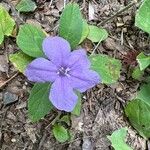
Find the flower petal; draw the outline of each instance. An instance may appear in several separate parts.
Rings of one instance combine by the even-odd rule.
[[[34,60],[27,66],[27,67],[25,71],[25,75],[27,76],[28,80],[35,82],[52,82],[56,79],[58,75],[57,74],[57,68],[53,63],[48,60],[44,58],[38,58]]]
[[[97,72],[87,69],[83,70],[78,69],[78,70],[71,71],[70,74],[70,78],[69,78],[71,86],[75,89],[81,91],[79,92],[84,92],[88,89],[89,89],[93,87],[97,84],[100,83],[100,77]]]
[[[74,69],[79,67],[84,69],[89,68],[90,68],[90,62],[88,58],[85,50],[84,49],[80,49],[78,50],[74,50],[74,51],[70,53],[70,55],[66,60],[67,67],[71,68],[69,69]]]
[[[74,108],[77,102],[78,98],[76,94],[74,93],[73,89],[69,84],[66,77],[60,77],[59,79],[58,77],[52,85],[50,92],[50,97],[49,95],[50,100],[55,107],[60,110],[63,110],[67,112],[71,112]]]
[[[55,64],[58,66],[63,65],[64,58],[66,58],[69,54],[71,49],[69,44],[68,41],[67,41],[64,39],[60,37],[54,36],[56,37],[48,37],[44,39],[43,44],[43,50],[45,54],[48,58],[49,59]]]

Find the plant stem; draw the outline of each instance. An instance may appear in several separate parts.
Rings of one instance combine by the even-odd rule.
[[[58,110],[58,116],[57,114],[56,118],[49,124],[54,125],[56,121],[60,118],[61,114],[60,110],[59,112]]]

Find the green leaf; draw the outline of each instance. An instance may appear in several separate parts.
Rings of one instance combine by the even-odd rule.
[[[128,115],[129,120],[133,126],[139,133],[139,134],[145,138],[149,138],[150,136],[150,99],[149,101],[150,95],[150,84],[144,84],[141,88],[137,95],[136,99],[131,101],[126,107],[125,110],[127,117]]]
[[[37,8],[36,3],[31,0],[22,0],[17,4],[16,9],[20,12],[31,12],[35,10]]]
[[[17,38],[17,43],[20,49],[26,54],[32,57],[40,57],[44,55],[42,49],[42,43],[44,39],[46,36],[46,35],[43,30],[38,27],[30,24],[26,24],[20,27],[19,32]]]
[[[70,139],[70,136],[68,130],[63,127],[63,126],[56,124],[55,124],[52,131],[53,131],[54,136],[58,141],[62,143],[65,142]]]
[[[138,99],[135,99],[128,103],[128,104],[125,108],[125,113],[133,127],[138,131],[140,135],[147,139],[150,138],[150,105],[149,105],[142,100]]]
[[[85,39],[86,39],[89,33],[89,27],[86,21],[87,20],[83,20],[83,25],[82,32],[82,36],[80,40],[79,44],[83,42],[84,40]]]
[[[10,36],[12,33],[15,25],[15,21],[11,18],[9,14],[6,10],[7,9],[3,8],[0,4],[0,43],[1,45],[4,39],[5,34],[6,36]]]
[[[100,54],[96,54],[98,55],[94,55],[90,56],[91,64],[91,69],[95,70],[100,76],[102,79],[102,83],[109,84],[115,83],[119,78],[120,76],[121,64],[120,60],[118,60],[114,58],[112,58],[106,55]]]
[[[144,0],[144,1],[140,7],[136,14],[135,21],[135,25],[144,31],[150,34],[150,10],[149,12],[150,8],[150,0]]]
[[[138,66],[134,68],[132,74],[132,78],[137,79],[135,80],[140,80],[144,74],[144,71],[141,71],[139,67],[140,66]]]
[[[81,13],[78,5],[74,3],[71,3],[67,5],[64,10],[61,16],[60,21],[59,31],[59,35],[68,41],[69,41],[70,44],[72,49],[76,48],[76,47],[79,43],[81,39],[82,35],[82,27],[83,23]]]
[[[93,42],[100,42],[104,40],[108,37],[108,34],[106,30],[101,28],[96,27],[98,26],[89,25],[89,31],[90,29],[89,34],[87,38]]]
[[[140,70],[144,70],[146,68],[150,65],[150,56],[147,56],[142,53],[141,53],[137,56],[137,60],[140,67]]]
[[[51,111],[53,107],[49,99],[49,95],[50,85],[49,83],[36,83],[32,89],[28,100],[28,108],[29,118],[34,122],[40,120],[42,118]]]
[[[75,115],[79,116],[81,111],[81,95],[78,91],[77,93],[78,97],[78,102],[75,107],[73,111],[71,113]]]
[[[148,104],[150,107],[150,84],[145,84],[143,85],[142,85],[139,92],[138,93],[136,98],[141,100]]]
[[[134,150],[132,148],[128,146],[125,142],[125,140],[127,133],[127,128],[121,128],[121,129],[114,131],[111,136],[107,136],[107,138],[111,141],[112,145],[113,146],[115,150]]]
[[[10,54],[9,57],[9,59],[16,68],[17,69],[22,73],[24,73],[24,71],[29,63],[33,60],[33,58],[27,55],[20,51],[20,52],[14,54]]]

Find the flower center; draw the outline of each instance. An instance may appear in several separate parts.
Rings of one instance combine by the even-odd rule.
[[[57,73],[58,74],[61,76],[70,76],[69,73],[70,69],[69,68],[61,67],[60,67]]]

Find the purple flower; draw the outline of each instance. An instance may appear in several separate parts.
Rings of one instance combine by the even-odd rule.
[[[57,109],[62,110],[69,112],[73,110],[76,104],[77,104],[78,98],[75,92],[75,90],[77,90],[81,92],[83,92],[90,88],[94,87],[96,84],[100,82],[100,78],[98,74],[94,71],[90,70],[90,63],[86,54],[86,51],[82,49],[71,51],[71,49],[69,44],[65,39],[55,36],[57,37],[48,37],[44,39],[43,44],[43,51],[47,58],[38,58],[34,60],[28,65],[26,69],[25,74],[30,81],[39,82],[52,82],[52,85],[50,91],[49,98],[52,103]]]

